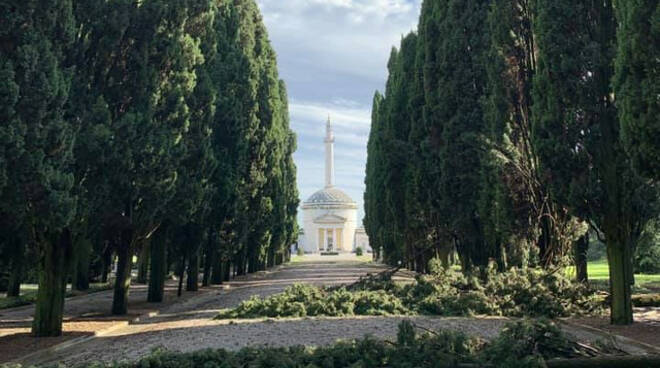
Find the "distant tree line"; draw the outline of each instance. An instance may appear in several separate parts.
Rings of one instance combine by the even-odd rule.
[[[65,288],[68,281],[78,290],[88,289],[90,280],[107,281],[112,259],[117,258],[112,314],[127,314],[133,257],[138,255],[138,282],[149,283],[148,302],[162,302],[166,275],[173,272],[186,281],[185,290],[197,290],[199,284],[214,284],[284,262],[297,235],[296,214],[297,209],[296,168],[292,160],[296,139],[289,125],[286,87],[278,76],[276,59],[255,0],[34,0],[18,1],[0,0],[0,268],[9,295],[19,295],[21,283],[30,278],[39,284],[33,333],[38,336],[61,335]]]
[[[596,234],[606,245],[610,268],[611,322],[618,324],[632,323],[631,290],[634,252],[647,224],[658,217],[658,180],[660,176],[660,6],[657,1],[460,0],[425,0],[417,31],[402,38],[400,47],[392,51],[385,94],[376,93],[373,104],[372,128],[368,145],[364,224],[375,252],[391,265],[399,263],[425,273],[429,259],[438,257],[448,266],[455,254],[466,273],[494,262],[501,271],[515,266],[557,269],[574,259],[580,280],[586,280],[586,253],[589,233]]]

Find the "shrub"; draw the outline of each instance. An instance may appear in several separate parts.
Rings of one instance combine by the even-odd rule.
[[[362,256],[363,254],[363,249],[361,247],[357,247],[355,251],[356,252],[356,256]]]
[[[300,256],[304,256],[304,251],[303,249],[299,247],[297,250],[297,255]]]

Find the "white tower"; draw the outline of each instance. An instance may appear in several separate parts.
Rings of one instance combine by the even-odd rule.
[[[325,149],[325,187],[330,188],[334,186],[334,136],[329,115],[326,126]]]
[[[302,239],[302,246],[305,253],[334,252],[350,252],[354,250],[354,246],[357,223],[357,203],[350,198],[345,192],[335,186],[334,167],[334,143],[335,139],[329,116],[326,125],[326,135],[324,139],[325,147],[325,187],[312,194],[302,205],[304,235]]]

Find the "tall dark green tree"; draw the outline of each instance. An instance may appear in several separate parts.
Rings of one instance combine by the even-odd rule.
[[[617,31],[617,51],[616,55],[614,84],[622,136],[625,146],[637,170],[643,175],[656,180],[660,178],[660,102],[658,98],[660,94],[660,42],[660,4],[652,0],[641,0],[637,1],[615,1],[615,9],[619,27]]]
[[[483,177],[487,184],[483,186],[480,207],[481,215],[484,219],[487,241],[500,251],[500,266],[533,264],[539,261],[546,266],[561,262],[581,229],[575,217],[566,210],[566,206],[549,194],[548,177],[543,175],[539,165],[539,158],[534,146],[532,131],[531,110],[534,103],[532,93],[532,81],[537,70],[536,37],[533,31],[534,19],[534,2],[527,0],[514,1],[495,1],[490,9],[489,24],[491,41],[489,63],[485,64],[488,74],[488,97],[485,103],[485,114],[488,125],[486,132],[488,154],[485,158]]]
[[[377,258],[384,256],[384,222],[381,217],[385,212],[383,208],[381,199],[384,195],[383,174],[381,155],[382,139],[382,129],[381,110],[383,102],[383,97],[380,92],[376,92],[373,98],[371,128],[367,148],[367,156],[365,181],[366,189],[364,195],[365,210],[364,225],[370,240],[370,244],[375,253]]]
[[[533,133],[543,175],[548,178],[548,186],[555,199],[577,213],[584,212],[585,216],[602,235],[606,241],[610,274],[611,308],[611,321],[615,324],[632,324],[631,285],[633,281],[632,258],[636,244],[646,223],[652,214],[652,205],[658,194],[632,171],[631,162],[621,143],[619,125],[611,88],[611,81],[614,71],[615,34],[616,24],[611,1],[581,3],[549,1],[538,1],[534,25],[538,48],[538,70],[534,80]]]
[[[92,67],[88,75],[92,95],[105,102],[109,116],[110,148],[103,164],[108,176],[106,182],[110,190],[104,206],[106,213],[104,227],[118,255],[118,263],[112,312],[116,314],[126,314],[132,257],[137,247],[153,234],[163,220],[163,214],[175,193],[178,174],[177,168],[185,154],[183,140],[190,122],[190,113],[186,100],[195,88],[195,67],[203,61],[198,40],[187,31],[186,25],[210,10],[208,2],[200,1],[167,2],[154,0],[139,3],[124,1],[100,4],[87,2],[86,10],[105,15],[87,18],[80,26],[86,48],[84,64]]]
[[[446,220],[447,230],[454,241],[463,266],[467,269],[473,266],[486,266],[490,257],[497,257],[497,250],[487,246],[484,239],[482,219],[478,216],[478,204],[481,181],[481,161],[484,154],[482,136],[485,130],[484,112],[481,103],[487,92],[485,66],[489,41],[488,32],[484,30],[488,13],[488,1],[443,1],[431,5],[431,17],[442,36],[429,43],[426,53],[427,62],[433,69],[425,69],[425,87],[427,91],[427,104],[430,111],[426,116],[430,120],[431,140],[441,172],[437,186],[440,212]]]
[[[66,61],[66,54],[72,43],[74,25],[70,1],[28,1],[24,2],[2,1],[0,5],[0,17],[2,25],[0,32],[0,67],[2,104],[0,121],[2,121],[2,156],[0,167],[4,167],[1,212],[13,224],[23,224],[38,250],[39,266],[39,287],[32,331],[36,336],[56,336],[61,334],[66,280],[67,262],[70,258],[71,244],[69,227],[75,212],[75,199],[73,195],[72,150],[77,127],[65,118],[65,108],[69,93],[71,70]]]

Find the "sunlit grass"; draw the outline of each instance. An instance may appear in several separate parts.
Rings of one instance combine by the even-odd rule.
[[[600,289],[607,290],[607,286],[609,278],[609,268],[606,260],[598,261],[589,262],[587,266],[589,280],[593,282],[592,285],[593,285]],[[643,293],[654,292],[647,289],[660,289],[660,274],[635,274],[635,284],[633,292],[639,292]],[[566,273],[568,277],[575,277],[575,267],[572,266],[567,268]]]

